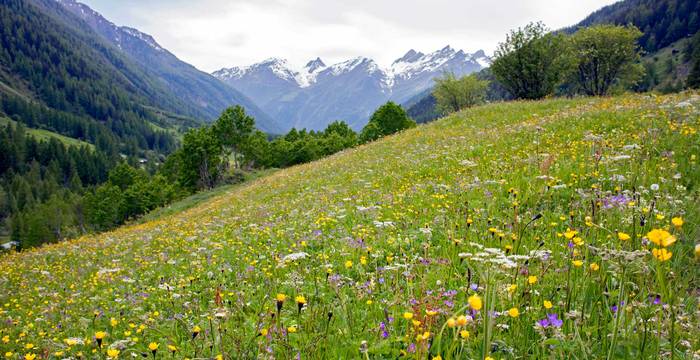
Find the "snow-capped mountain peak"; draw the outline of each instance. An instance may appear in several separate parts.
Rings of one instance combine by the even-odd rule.
[[[326,64],[318,57],[314,60],[311,60],[300,70],[296,72],[295,79],[298,85],[302,88],[308,87],[315,83],[318,74],[327,68]]]
[[[335,64],[329,67],[329,71],[336,76],[347,73],[351,72],[357,68],[362,67],[367,69],[367,73],[371,73],[379,69],[379,68],[374,61],[365,57],[360,56]]]
[[[478,50],[478,51],[471,55],[471,60],[478,63],[480,65],[485,68],[485,67],[489,67],[491,63],[491,58],[487,56],[483,50]]]
[[[417,52],[413,49],[411,49],[402,57],[394,61],[393,64],[395,64],[401,62],[413,62],[421,58],[421,57],[425,55],[421,52]]]
[[[133,28],[125,26],[118,26],[108,20],[85,4],[72,0],[55,0],[68,10],[82,19],[92,26],[100,29],[102,34],[114,42],[117,47],[121,49],[124,42],[131,41],[127,37],[136,38],[131,40],[141,41],[158,52],[168,52],[160,46],[151,35],[142,32]]]
[[[456,50],[448,45],[443,48],[427,54],[412,49],[400,58],[396,59],[389,67],[382,68],[372,59],[360,56],[328,66],[319,58],[310,61],[303,67],[298,69],[291,66],[285,59],[275,58],[269,58],[258,63],[242,67],[223,68],[213,73],[213,75],[225,81],[233,79],[238,80],[251,73],[268,70],[280,79],[296,83],[297,87],[304,88],[314,85],[319,74],[323,73],[332,76],[339,76],[353,71],[358,68],[364,69],[366,73],[378,77],[384,88],[391,89],[397,81],[404,81],[412,78],[420,74],[433,74],[459,67],[470,66],[475,69],[486,67],[490,64],[490,60],[482,49],[470,55],[462,50]],[[458,73],[465,72],[458,69]]]
[[[434,79],[447,70],[458,76],[469,74],[488,66],[490,60],[482,50],[472,54],[446,46],[428,54],[412,49],[386,67],[381,67],[372,59],[360,56],[333,64],[327,65],[319,58],[307,62],[304,66],[294,67],[284,59],[272,58],[249,66],[226,68],[216,71],[213,75],[251,98],[268,113],[289,127],[321,130],[332,120],[343,119],[356,129],[360,129],[366,122],[372,111],[383,102],[390,100],[401,103],[434,86]]]
[[[396,79],[408,79],[416,74],[426,72],[433,72],[442,67],[448,62],[456,58],[463,62],[467,60],[466,55],[461,49],[458,53],[448,45],[442,49],[433,52],[428,54],[425,54],[411,50],[402,57],[394,61],[390,67],[386,71],[389,77]]]
[[[312,60],[307,63],[304,68],[305,69],[309,72],[313,72],[321,68],[325,68],[326,66],[324,62],[318,57],[314,60]]]

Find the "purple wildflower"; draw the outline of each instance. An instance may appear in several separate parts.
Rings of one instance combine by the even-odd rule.
[[[386,329],[386,324],[383,322],[380,323],[381,337],[385,339],[389,337],[389,334],[387,330]]]
[[[452,297],[456,295],[457,293],[457,291],[455,290],[449,290],[441,294],[445,297]]]
[[[537,321],[538,325],[544,328],[551,327],[560,328],[563,324],[563,320],[559,319],[557,314],[555,313],[553,314],[547,314],[547,317]]]
[[[547,318],[550,324],[554,327],[558,328],[562,326],[563,324],[563,320],[559,319],[557,314],[555,313],[553,314],[549,314],[548,313]]]
[[[618,194],[620,195],[610,196],[602,199],[603,208],[606,209],[614,208],[615,207],[619,208],[623,208],[629,203],[630,199],[626,196],[623,194]]]

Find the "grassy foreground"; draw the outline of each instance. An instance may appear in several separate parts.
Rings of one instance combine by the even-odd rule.
[[[698,231],[700,166],[700,96],[686,94],[662,97],[638,96],[497,104],[477,108],[317,162],[279,171],[232,190],[176,215],[102,234],[0,257],[0,354],[10,359],[79,358],[290,358],[514,359],[693,358],[700,355]]]

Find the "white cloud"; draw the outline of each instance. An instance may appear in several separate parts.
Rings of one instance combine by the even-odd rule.
[[[593,11],[615,0],[433,0],[429,1],[407,0],[365,0],[343,1],[315,0],[236,0],[232,1],[218,0],[186,1],[182,0],[82,0],[116,24],[132,26],[152,35],[163,46],[182,59],[206,71],[237,65],[244,65],[270,57],[282,57],[297,65],[319,56],[328,64],[356,56],[372,57],[382,64],[387,64],[412,48],[426,53],[449,45],[469,51],[483,49],[490,53],[505,36],[506,31],[533,21],[544,21],[549,27],[554,29],[574,24]]]

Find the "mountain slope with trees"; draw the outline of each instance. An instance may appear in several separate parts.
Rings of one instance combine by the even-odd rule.
[[[637,43],[642,49],[642,65],[645,69],[636,69],[642,77],[633,85],[629,85],[629,89],[637,91],[648,91],[655,90],[663,92],[678,91],[690,85],[686,81],[693,67],[694,42],[690,41],[690,37],[700,29],[700,2],[692,0],[623,0],[596,11],[577,24],[561,30],[555,33],[573,34],[581,28],[591,27],[597,25],[633,25],[642,31]],[[411,99],[405,104],[408,113],[419,121],[428,121],[439,116],[432,93],[426,93],[422,97]],[[492,69],[488,67],[477,74],[479,78],[491,81],[487,94],[487,99],[493,101],[511,99],[513,95],[508,93],[494,77]],[[572,89],[566,85],[556,90],[560,93],[571,93]],[[700,75],[700,59],[697,66]]]
[[[265,132],[277,133],[281,131],[280,126],[246,96],[225,84],[211,75],[197,69],[193,66],[182,61],[157,43],[151,36],[133,28],[117,26],[86,5],[73,0],[61,0],[57,1],[73,14],[81,19],[106,41],[110,43],[126,56],[147,75],[153,78],[191,109],[191,116],[208,121],[213,121],[225,108],[235,105],[240,105],[246,108],[257,120],[258,127]]]
[[[691,36],[700,30],[700,2],[693,0],[624,0],[597,10],[577,24],[564,31],[573,32],[580,27],[588,27],[601,24],[634,25],[643,32],[638,42],[647,53],[653,53],[681,39]]]

